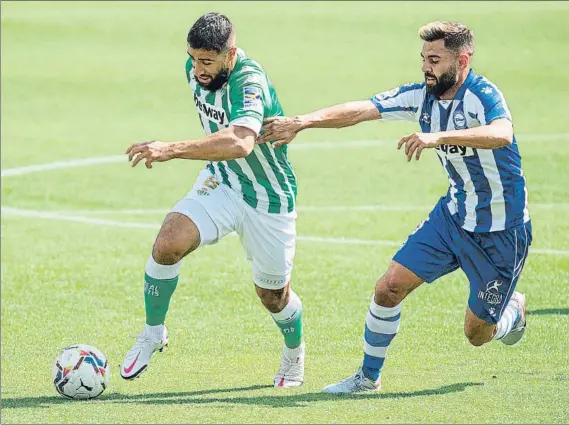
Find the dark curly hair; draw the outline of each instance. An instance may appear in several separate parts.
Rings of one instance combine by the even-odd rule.
[[[213,12],[210,12],[200,17],[193,25],[188,33],[187,40],[191,48],[222,52],[228,47],[228,43],[234,31],[234,27],[230,20],[225,15]]]

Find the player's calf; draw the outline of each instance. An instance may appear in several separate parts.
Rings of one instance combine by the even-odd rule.
[[[471,345],[476,346],[480,346],[492,340],[496,326],[495,324],[489,323],[475,315],[470,308],[467,308],[464,326],[464,333]]]
[[[470,344],[477,347],[483,345],[488,342],[492,340],[492,336],[495,330],[496,325],[488,325],[488,329],[465,329],[465,334]]]
[[[480,346],[494,339],[500,340],[507,345],[516,345],[522,338],[526,328],[525,309],[526,308],[525,295],[515,291],[508,302],[496,324],[489,323],[475,315],[469,308],[467,311],[465,321],[465,334],[469,341],[474,346]]]
[[[305,345],[302,339],[302,304],[297,294],[293,292],[288,283],[285,287],[278,289],[267,289],[256,285],[256,292],[265,307],[269,312],[282,333],[284,338],[281,365],[274,377],[274,387],[294,387],[302,385],[304,378],[304,369]]]
[[[289,301],[290,297],[289,288],[288,284],[284,288],[273,290],[262,288],[258,286],[255,287],[257,295],[266,309],[271,313],[277,313],[281,311],[285,308]]]
[[[323,391],[329,393],[356,393],[366,391],[378,391],[382,388],[380,375],[389,346],[399,330],[401,317],[402,301],[406,296],[423,283],[423,279],[396,261],[392,261],[386,273],[378,280],[365,321],[364,340],[364,354],[363,363],[359,370],[352,376],[337,383],[325,387]]]
[[[144,293],[146,316],[146,326],[134,345],[126,355],[121,368],[121,376],[125,379],[134,379],[147,369],[150,360],[155,351],[162,351],[168,344],[168,335],[164,324],[171,298],[176,289],[181,262],[184,255],[199,246],[200,238],[198,227],[187,217],[177,213],[171,213],[166,218],[161,228],[154,245],[152,254],[146,263],[144,278]]]

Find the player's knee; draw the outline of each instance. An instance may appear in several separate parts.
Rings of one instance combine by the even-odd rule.
[[[175,239],[173,240],[166,237],[159,236],[156,240],[152,251],[152,255],[155,261],[160,264],[169,265],[178,263],[183,257],[186,251],[186,247],[182,246],[182,244],[177,243]]]
[[[277,313],[281,311],[285,308],[288,301],[288,286],[281,289],[275,290],[270,290],[262,288],[256,286],[256,292],[262,303],[269,312],[273,313]]]
[[[187,254],[195,249],[199,246],[199,232],[195,224],[186,217],[180,214],[174,213],[168,215],[162,226],[154,244],[152,252],[152,256],[157,263],[165,265],[175,264],[180,261]]]
[[[491,335],[489,338],[486,332],[484,332],[479,329],[465,328],[465,334],[470,344],[477,347],[483,345],[491,339]]]
[[[387,273],[376,283],[375,296],[375,302],[384,307],[393,307],[397,305],[405,298],[406,292],[403,285],[394,274]]]

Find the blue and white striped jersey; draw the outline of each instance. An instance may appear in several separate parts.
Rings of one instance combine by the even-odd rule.
[[[440,145],[436,149],[439,158],[448,175],[450,185],[447,195],[448,207],[452,215],[456,214],[461,226],[466,230],[473,232],[488,232],[504,230],[529,221],[527,187],[521,164],[521,158],[515,136],[512,145],[496,149],[479,149],[450,145]],[[471,69],[467,78],[455,96],[453,100],[439,100],[426,92],[425,83],[403,85],[392,90],[375,95],[371,99],[380,112],[383,121],[396,120],[406,120],[419,122],[423,133],[465,129],[486,125],[499,118],[512,119],[503,95],[497,87],[484,77],[476,74]]]

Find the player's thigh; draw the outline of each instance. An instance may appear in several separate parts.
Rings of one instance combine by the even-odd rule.
[[[491,324],[496,324],[500,319],[515,289],[527,257],[532,238],[530,222],[511,229],[496,232],[478,233],[465,232],[460,248],[461,252],[458,256],[460,264],[470,283],[469,309],[477,317]]]
[[[253,281],[257,287],[267,290],[279,290],[285,287],[290,280],[292,272],[295,253],[296,233],[296,212],[281,214],[271,214],[252,209],[248,205],[244,205],[245,215],[242,225],[238,230],[247,258],[252,264]]]
[[[231,232],[235,230],[241,219],[241,211],[229,193],[230,189],[225,186],[208,170],[204,169],[200,173],[193,187],[187,195],[175,204],[171,212],[180,214],[190,219],[197,229],[199,236],[198,242],[194,249],[203,245],[212,245]]]
[[[455,270],[459,267],[456,257],[449,245],[448,238],[453,229],[454,224],[448,222],[443,209],[447,207],[439,201],[427,219],[421,222],[392,259],[396,264],[392,263],[391,270],[384,276],[386,280],[413,288],[420,281],[432,282],[438,278]]]

